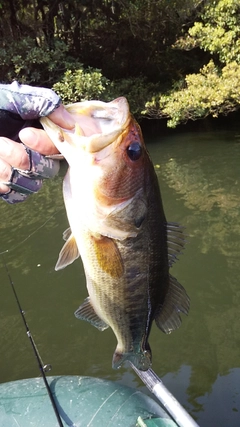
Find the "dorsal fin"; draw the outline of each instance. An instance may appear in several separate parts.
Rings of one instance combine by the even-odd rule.
[[[181,318],[179,313],[181,312],[187,315],[189,310],[190,304],[190,299],[182,285],[176,280],[173,276],[169,275],[169,288],[162,307],[159,307],[159,310],[156,315],[155,318],[156,325],[165,333],[168,334],[174,330],[180,327],[181,323]]]
[[[178,260],[177,256],[181,254],[184,248],[186,241],[186,236],[184,233],[185,228],[177,223],[170,222],[166,224],[167,235],[168,253],[168,259],[169,267],[171,267],[176,260]]]
[[[56,271],[64,268],[68,265],[72,263],[79,257],[79,253],[75,238],[71,232],[71,231],[70,227],[63,234],[63,236],[64,240],[68,239],[67,240],[59,254],[59,257],[57,262],[55,268]]]

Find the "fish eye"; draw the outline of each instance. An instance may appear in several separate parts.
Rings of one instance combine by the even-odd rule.
[[[127,152],[128,156],[132,161],[136,161],[137,160],[141,157],[142,153],[142,149],[141,145],[137,142],[132,142],[127,148]]]

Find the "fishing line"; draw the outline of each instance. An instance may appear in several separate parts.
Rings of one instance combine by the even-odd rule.
[[[27,241],[34,235],[42,228],[56,215],[61,211],[63,210],[63,207],[61,207],[58,211],[54,212],[48,219],[35,230],[31,233],[23,240],[13,247],[14,248],[7,249],[4,251],[0,252],[0,256],[1,255],[12,252]]]
[[[38,350],[31,333],[26,320],[24,311],[23,311],[12,279],[6,263],[5,260],[3,253],[1,253],[3,259],[3,263],[13,292],[24,324],[28,338],[29,338],[40,370],[41,374],[43,378],[44,382],[46,388],[57,419],[60,427],[64,427],[52,392],[47,380],[45,373],[51,369],[51,365],[44,365],[41,358]]]

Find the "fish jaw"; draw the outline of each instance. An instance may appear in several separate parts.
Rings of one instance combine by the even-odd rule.
[[[120,97],[108,103],[97,101],[88,101],[66,105],[65,108],[72,116],[76,123],[74,128],[70,130],[61,127],[52,122],[47,116],[40,119],[41,124],[56,147],[65,158],[70,165],[76,164],[79,154],[83,151],[90,153],[96,153],[102,150],[118,138],[126,127],[130,118],[129,106],[126,98]],[[92,124],[86,125],[92,128],[88,132],[84,125],[89,122]],[[87,131],[87,135],[84,134]]]
[[[63,189],[65,202],[71,227],[71,222],[81,223],[95,235],[102,235],[119,240],[137,236],[141,223],[144,218],[147,209],[144,185],[145,175],[148,165],[149,159],[143,143],[142,135],[135,121],[130,117],[126,127],[115,141],[93,154],[80,146],[76,147],[63,141],[63,144],[70,150],[67,154],[71,154],[68,173],[64,181]],[[142,155],[135,163],[128,157],[126,151],[133,141],[141,147]],[[73,228],[77,230],[77,225]]]
[[[126,98],[122,97],[108,103],[104,103],[100,101],[88,101],[67,106],[65,107],[76,119],[77,125],[74,132],[63,129],[56,125],[49,118],[42,118],[41,122],[44,128],[60,152],[66,159],[69,164],[71,171],[70,185],[73,198],[84,201],[88,206],[80,215],[81,219],[93,216],[91,212],[96,212],[95,219],[95,225],[88,225],[95,232],[100,232],[99,227],[96,227],[97,221],[101,224],[108,218],[108,223],[112,222],[117,213],[124,210],[125,205],[131,205],[131,201],[142,186],[142,172],[145,155],[135,163],[130,160],[126,153],[128,147],[133,141],[143,148],[144,155],[144,145],[140,129],[130,114]],[[136,236],[136,227],[132,227],[132,230],[124,230],[124,223],[119,223],[117,231],[115,226],[108,226],[109,230],[104,230],[104,235],[122,239]],[[94,122],[99,132],[87,137],[82,133],[77,120],[91,117]],[[141,208],[144,209],[143,202]]]

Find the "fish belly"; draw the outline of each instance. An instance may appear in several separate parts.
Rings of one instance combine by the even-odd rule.
[[[125,360],[130,360],[137,367],[142,370],[149,369],[151,362],[151,352],[148,343],[148,337],[150,330],[152,319],[152,310],[151,293],[149,289],[149,277],[150,279],[148,256],[144,246],[148,247],[146,237],[143,244],[141,236],[134,238],[129,238],[122,242],[114,242],[120,254],[123,267],[122,275],[115,278],[111,271],[106,272],[99,263],[95,248],[91,238],[85,238],[80,241],[85,240],[85,245],[80,251],[87,279],[87,286],[91,303],[98,317],[111,327],[117,339],[117,347],[113,357],[113,367],[118,369]],[[114,262],[110,255],[109,263]]]
[[[75,237],[86,275],[88,291],[91,305],[98,318],[112,329],[117,339],[117,346],[113,358],[113,368],[119,368],[125,360],[131,361],[138,369],[147,370],[151,364],[151,352],[148,342],[148,338],[157,305],[162,297],[159,292],[160,284],[165,286],[168,277],[165,275],[161,280],[161,275],[167,264],[167,258],[161,255],[159,248],[163,234],[158,231],[158,224],[152,224],[153,221],[148,214],[136,237],[129,237],[121,241],[104,236],[95,236],[89,228],[83,226],[83,211],[78,219],[75,213],[79,209],[79,205],[73,205],[76,201],[73,185],[71,185],[71,191],[67,190],[68,198],[65,194],[65,200],[70,226]],[[101,323],[92,321],[93,317],[92,313],[90,321],[86,316],[78,317],[89,321],[97,327]],[[79,199],[84,203],[84,199],[80,197]],[[153,217],[159,219],[159,214]]]

